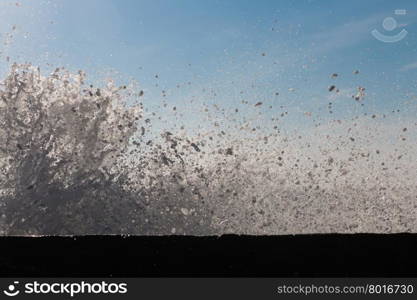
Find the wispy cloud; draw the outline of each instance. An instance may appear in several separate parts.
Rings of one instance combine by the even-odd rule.
[[[401,67],[400,70],[401,71],[407,71],[415,69],[417,69],[417,62],[415,62],[413,63],[407,64]]]
[[[317,33],[311,37],[311,43],[314,45],[313,48],[316,52],[327,52],[355,45],[371,37],[371,31],[379,25],[383,19],[383,15],[379,14],[377,15],[373,15],[363,19],[349,22],[341,25],[334,26],[333,28],[329,28],[325,31]]]

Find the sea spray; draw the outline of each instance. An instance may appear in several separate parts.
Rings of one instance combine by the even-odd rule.
[[[39,69],[29,65],[20,65],[14,64],[7,78],[1,83],[0,98],[0,140],[2,211],[3,234],[90,234],[121,233],[128,234],[153,232],[165,232],[159,227],[157,231],[152,226],[160,226],[156,221],[160,216],[155,216],[150,212],[143,212],[149,197],[149,190],[144,195],[131,193],[131,186],[125,182],[127,166],[124,162],[126,150],[137,128],[137,123],[141,121],[141,105],[126,105],[125,97],[132,101],[132,95],[125,92],[126,87],[116,87],[111,81],[103,88],[96,88],[85,84],[85,75],[81,70],[77,75],[58,68],[48,76],[42,76]],[[140,176],[141,172],[137,171],[135,175]],[[144,190],[136,187],[135,191]]]
[[[83,71],[73,74],[65,69],[57,69],[46,77],[35,66],[14,64],[6,78],[1,82],[0,97],[0,231],[7,235],[133,234],[150,235],[181,234],[203,235],[229,233],[264,234],[278,234],[324,232],[386,232],[417,231],[417,222],[414,212],[416,196],[416,169],[415,121],[407,119],[396,121],[388,115],[382,122],[375,118],[358,117],[322,124],[319,118],[313,129],[296,129],[290,133],[280,130],[282,121],[274,117],[270,123],[257,111],[255,119],[236,112],[231,117],[217,104],[212,107],[202,104],[202,110],[207,124],[190,133],[160,126],[156,131],[151,124],[164,116],[151,111],[154,121],[145,116],[146,103],[142,104],[143,91],[116,85],[111,81],[103,87],[90,86]],[[263,108],[265,103],[246,101],[240,105],[256,110]],[[192,125],[181,124],[180,128]]]

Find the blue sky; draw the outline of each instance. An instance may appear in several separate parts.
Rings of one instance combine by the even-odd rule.
[[[111,75],[121,83],[135,79],[145,91],[145,103],[150,107],[160,105],[163,100],[186,110],[190,98],[198,102],[215,103],[232,108],[243,100],[255,103],[273,104],[276,110],[265,111],[265,115],[275,114],[281,105],[291,113],[293,123],[304,122],[303,112],[312,111],[322,118],[344,118],[366,112],[384,113],[403,106],[403,102],[416,101],[417,49],[417,1],[360,0],[358,1],[302,0],[296,1],[204,0],[100,0],[12,1],[4,0],[0,5],[0,29],[3,57],[10,56],[12,61],[22,62],[27,61],[40,66],[45,70],[63,65],[72,70],[84,69],[94,81]],[[377,40],[370,34],[374,28],[387,35],[394,35],[405,29],[409,34],[398,43],[385,43]],[[361,106],[350,98],[358,86],[366,87],[366,106]],[[399,24],[390,33],[381,26],[386,17],[393,17]],[[334,83],[340,90],[339,94],[329,93],[326,88]],[[333,115],[328,115],[327,106],[330,101],[335,106]],[[10,31],[14,36],[10,45],[3,44]],[[415,110],[408,108],[401,116],[415,116]],[[395,9],[406,9],[406,15],[395,15]],[[339,73],[339,78],[330,78],[331,73]],[[3,75],[6,67],[3,63],[0,69]],[[358,75],[352,73],[359,69]],[[161,96],[164,89],[166,97]]]

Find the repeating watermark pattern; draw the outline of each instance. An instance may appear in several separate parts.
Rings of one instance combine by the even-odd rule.
[[[375,29],[370,33],[378,40],[385,43],[394,43],[402,40],[407,36],[408,32],[407,30],[403,29],[398,33],[394,35],[388,35],[380,33],[377,29]],[[383,28],[387,31],[391,31],[395,30],[398,26],[397,20],[392,17],[388,17],[384,19],[382,24]],[[395,15],[403,16],[407,14],[407,11],[404,9],[397,9],[394,11]]]

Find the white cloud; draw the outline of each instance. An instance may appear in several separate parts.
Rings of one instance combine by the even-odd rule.
[[[400,71],[407,71],[415,69],[417,69],[417,62],[413,62],[415,63],[412,63],[405,65],[400,68]]]
[[[350,22],[330,28],[325,31],[316,34],[312,36],[311,41],[314,45],[313,49],[317,52],[326,52],[331,51],[342,48],[352,46],[362,41],[372,37],[370,32],[380,24],[383,19],[383,15],[379,15],[370,16],[364,19],[359,20]]]

